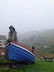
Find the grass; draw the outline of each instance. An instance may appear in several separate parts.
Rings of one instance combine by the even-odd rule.
[[[54,62],[47,62],[39,60],[35,60],[37,61],[33,64],[28,65],[14,69],[10,68],[6,69],[4,67],[0,66],[0,72],[54,72]]]
[[[8,60],[6,59],[0,59],[0,64],[7,64],[8,62]]]

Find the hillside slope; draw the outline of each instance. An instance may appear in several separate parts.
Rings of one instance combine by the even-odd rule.
[[[3,66],[4,67],[0,66],[0,72],[54,72],[54,62],[47,62],[39,60],[38,60],[33,64],[32,64],[21,67],[14,69],[9,68],[7,69]]]

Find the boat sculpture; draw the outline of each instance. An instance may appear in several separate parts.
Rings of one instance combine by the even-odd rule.
[[[27,64],[31,64],[35,62],[35,55],[33,51],[26,47],[14,41],[10,42],[6,45],[5,53],[6,55],[6,58],[9,62],[10,65],[11,63],[12,60],[16,61]]]

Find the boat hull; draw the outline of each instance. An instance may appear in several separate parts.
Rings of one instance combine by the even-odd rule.
[[[9,61],[9,64],[11,60],[13,60],[23,63],[34,63],[35,61],[35,55],[30,51],[24,47],[19,45],[12,42],[8,44],[5,51],[6,57]]]

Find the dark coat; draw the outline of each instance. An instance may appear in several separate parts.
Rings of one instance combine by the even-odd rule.
[[[8,38],[10,41],[14,41],[18,42],[17,34],[15,30],[12,34],[12,36],[10,32],[8,34]]]

